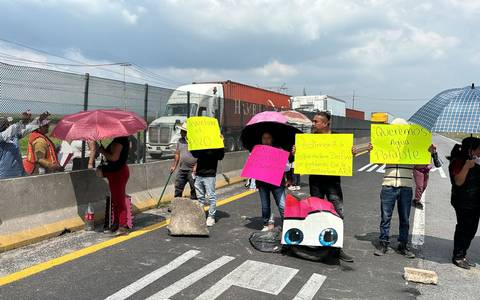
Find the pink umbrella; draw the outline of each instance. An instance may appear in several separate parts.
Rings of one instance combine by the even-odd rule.
[[[52,132],[52,136],[62,140],[74,140],[97,141],[109,138],[132,135],[147,128],[146,122],[139,116],[135,113],[116,109],[87,111],[65,116],[60,120]]]
[[[288,119],[280,113],[275,111],[264,111],[253,116],[250,120],[246,125],[247,126],[263,122],[273,122],[280,123],[284,124],[287,123]]]

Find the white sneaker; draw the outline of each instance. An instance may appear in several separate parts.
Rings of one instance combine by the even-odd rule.
[[[215,223],[215,219],[211,217],[208,217],[206,221],[206,224],[208,227],[212,227]]]
[[[296,187],[294,186],[290,186],[289,185],[288,190],[293,191],[297,190],[296,189]]]
[[[296,186],[295,189],[295,190],[299,191],[297,190],[301,190],[301,187],[300,186]]]

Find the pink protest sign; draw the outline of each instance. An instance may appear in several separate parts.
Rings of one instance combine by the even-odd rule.
[[[288,160],[289,154],[288,152],[274,147],[263,145],[256,145],[253,149],[242,171],[241,176],[245,178],[251,178],[275,185],[276,186],[280,186],[285,169]]]

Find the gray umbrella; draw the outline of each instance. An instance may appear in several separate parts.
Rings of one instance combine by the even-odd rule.
[[[480,91],[472,84],[471,86],[446,90],[437,95],[422,107],[411,117],[409,121],[423,126],[432,132],[467,133],[480,133]]]

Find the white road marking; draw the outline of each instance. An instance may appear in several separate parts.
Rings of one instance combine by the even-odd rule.
[[[385,173],[386,164],[383,164],[379,169],[378,168],[376,172],[381,173]]]
[[[295,275],[297,274],[298,270],[296,269],[255,261],[247,260],[242,264],[195,299],[198,300],[212,300],[217,298],[229,288],[232,286],[236,286],[248,289],[262,292],[274,295],[278,295]]]
[[[421,201],[423,204],[423,209],[417,209],[415,208],[413,225],[412,232],[412,246],[416,249],[420,247],[424,244],[425,226],[425,218],[426,200],[426,196],[427,191],[425,191],[422,195]],[[428,186],[427,189],[428,191]]]
[[[370,167],[371,166],[373,165],[370,163],[365,166],[357,170],[360,172],[361,172]]]
[[[108,300],[121,300],[126,299],[144,288],[165,275],[170,272],[176,269],[183,264],[201,252],[199,251],[191,250],[186,252],[172,261],[166,265],[150,273],[126,287],[120,290],[114,294],[105,299]]]
[[[367,172],[371,172],[379,166],[376,164],[375,164],[367,170]]]
[[[439,173],[442,179],[443,178],[447,178],[446,174],[442,167],[438,168],[434,168],[430,171],[432,172],[439,171]]]
[[[316,294],[323,284],[327,277],[323,275],[321,275],[314,273],[307,282],[298,293],[293,300],[309,300],[313,299]]]
[[[223,256],[212,262],[198,270],[192,273],[171,285],[155,294],[146,300],[163,300],[168,299],[173,296],[192,285],[203,278],[221,267],[236,258],[227,256]]]

